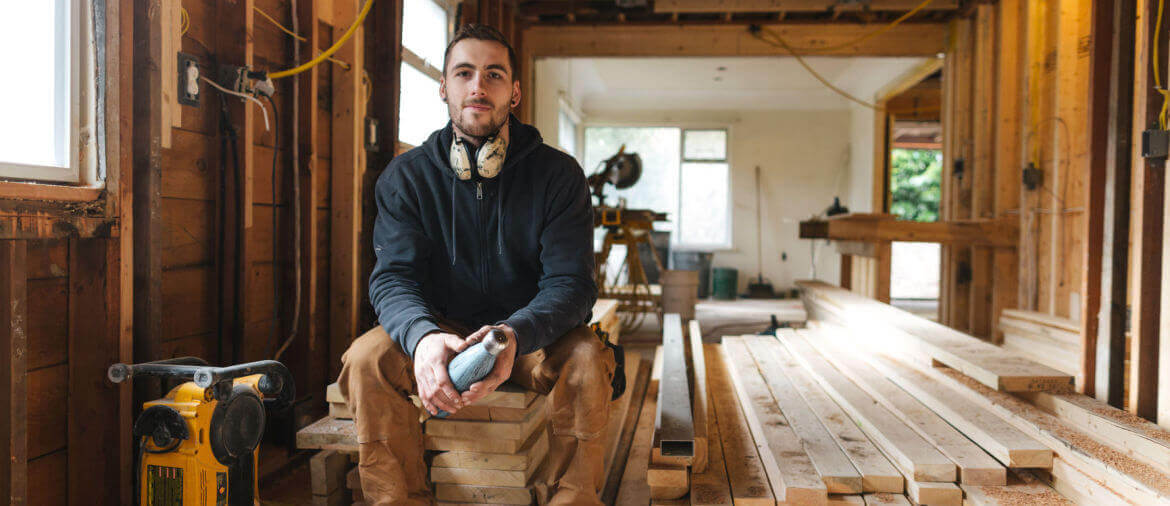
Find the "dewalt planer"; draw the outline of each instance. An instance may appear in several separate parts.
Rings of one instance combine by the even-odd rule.
[[[294,382],[287,368],[278,361],[262,361],[226,367],[212,367],[194,356],[139,364],[113,364],[108,371],[108,378],[116,384],[137,377],[187,380],[174,388],[163,398],[144,403],[142,412],[134,423],[133,434],[139,445],[135,504],[155,506],[254,505],[257,495],[257,448],[263,435],[267,409],[280,409],[291,404],[295,396]]]

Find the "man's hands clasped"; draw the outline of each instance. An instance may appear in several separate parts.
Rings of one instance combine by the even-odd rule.
[[[414,356],[414,373],[418,389],[419,397],[424,407],[432,416],[437,415],[440,410],[453,414],[468,405],[472,404],[492,392],[510,376],[517,352],[517,344],[514,330],[506,325],[484,326],[464,339],[454,334],[439,332],[426,335],[417,345]],[[508,343],[498,356],[492,371],[480,381],[471,385],[467,391],[461,394],[455,388],[447,372],[449,362],[457,354],[486,337],[487,333],[493,328],[502,330],[508,338]]]

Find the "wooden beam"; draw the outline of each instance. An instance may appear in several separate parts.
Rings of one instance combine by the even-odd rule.
[[[1025,2],[1018,0],[1003,0],[996,5],[996,23],[997,51],[995,59],[994,120],[995,136],[991,163],[995,171],[995,189],[993,197],[993,216],[999,217],[1010,216],[1010,211],[1019,209],[1021,183],[1018,176],[1021,167],[1020,106],[1024,90],[1021,78],[1022,63],[1021,55],[1026,39],[1026,33],[1021,24],[1024,17]],[[998,317],[1004,309],[1016,307],[1019,277],[1018,273],[1019,265],[1018,252],[1014,249],[997,249],[992,252],[993,267],[991,311],[992,324],[991,341],[999,343]]]
[[[695,455],[694,438],[695,434],[689,387],[681,320],[678,314],[666,314],[663,323],[663,353],[662,380],[659,387],[655,423],[654,445],[661,453],[662,457],[676,457],[689,458]]]
[[[25,505],[28,499],[28,474],[27,360],[28,352],[27,313],[28,309],[27,290],[27,246],[24,240],[0,240],[0,323],[0,372],[0,428],[0,445],[5,449],[7,457],[0,461],[0,497],[5,497],[13,505]]]
[[[655,2],[653,12],[658,13],[708,13],[787,12],[823,12],[831,9],[835,11],[855,11],[863,9],[871,11],[909,11],[922,3],[911,0],[873,0],[863,6],[859,4],[845,4],[823,0],[726,0],[719,2],[712,2],[708,0],[660,0]],[[940,0],[928,4],[923,10],[953,10],[958,8],[958,0]]]
[[[1165,161],[1146,160],[1141,156],[1139,143],[1133,143],[1133,180],[1131,280],[1131,329],[1129,411],[1150,420],[1158,419],[1159,377],[1159,342],[1162,277],[1163,222],[1165,182]],[[1136,30],[1135,74],[1133,82],[1135,93],[1133,132],[1142,132],[1158,117],[1160,98],[1153,88],[1149,68],[1155,38],[1152,34],[1156,4],[1151,1],[1139,2],[1140,17]],[[1157,37],[1163,41],[1162,50],[1164,55],[1166,37]],[[1170,426],[1170,419],[1157,420]]]
[[[161,140],[163,124],[161,92],[162,82],[162,20],[158,14],[159,2],[150,0],[135,0],[134,5],[134,68],[132,84],[134,90],[133,115],[134,119],[132,180],[134,206],[133,211],[134,293],[138,295],[134,300],[134,356],[142,361],[156,360],[162,333],[162,250],[163,240],[161,198]],[[155,386],[134,384],[135,401],[145,401],[160,394]]]
[[[359,333],[359,315],[365,278],[361,269],[361,252],[364,248],[361,243],[363,181],[365,169],[364,142],[365,99],[362,94],[362,75],[364,67],[365,30],[359,27],[351,40],[336,53],[335,57],[351,63],[348,71],[332,65],[332,135],[331,162],[332,176],[330,206],[331,210],[330,285],[330,332],[328,343],[327,378],[336,378],[340,372],[340,357]],[[347,20],[355,18],[359,5],[358,0],[333,0],[333,19]]]
[[[1094,46],[1091,82],[1095,87],[1092,95],[1090,164],[1091,170],[1087,208],[1090,218],[1099,213],[1103,223],[1098,236],[1090,233],[1085,242],[1100,241],[1100,248],[1087,243],[1088,256],[1101,255],[1097,311],[1091,311],[1087,303],[1083,318],[1095,319],[1095,323],[1082,320],[1082,329],[1096,328],[1095,384],[1093,395],[1117,409],[1123,406],[1126,343],[1129,242],[1132,120],[1134,58],[1135,0],[1118,0],[1094,22],[1094,41],[1100,42],[1098,24],[1108,21],[1109,41],[1108,66],[1099,59],[1103,57]],[[1103,125],[1096,114],[1100,103],[1096,92],[1100,85],[1097,77],[1104,72],[1108,78],[1107,120]],[[1105,130],[1105,145],[1101,147],[1097,132]],[[1088,282],[1096,283],[1098,278],[1087,275]],[[1104,174],[1099,173],[1098,165],[1103,165]]]
[[[801,238],[826,238],[836,240],[877,242],[882,241],[956,243],[1010,248],[1015,246],[1015,221],[1008,219],[988,219],[942,222],[918,222],[897,220],[893,215],[854,213],[831,218],[827,220],[826,236],[812,235],[819,227],[806,226],[802,228]]]
[[[704,473],[707,467],[708,452],[710,444],[710,440],[708,436],[708,421],[709,403],[707,381],[707,368],[700,325],[698,319],[693,319],[689,322],[687,339],[689,346],[691,381],[693,388],[693,422],[695,446],[695,453],[691,466],[691,473]]]
[[[659,382],[652,378],[649,383],[641,409],[637,424],[619,488],[616,496],[617,500],[614,504],[648,504],[650,499],[650,488],[647,482],[647,474],[654,431],[654,417],[651,415],[657,411],[657,405]]]
[[[787,504],[817,504],[827,501],[827,489],[803,447],[801,439],[795,434],[785,416],[778,408],[756,364],[742,339],[728,338],[723,341],[722,347],[732,382],[735,386],[746,418],[759,448],[759,453],[778,503],[783,501]]]
[[[300,227],[301,277],[292,282],[299,284],[302,290],[300,320],[288,322],[289,327],[298,336],[285,360],[301,364],[302,370],[309,374],[304,381],[307,386],[299,395],[312,397],[316,400],[301,409],[312,410],[323,404],[320,396],[330,379],[326,379],[331,364],[321,364],[319,349],[331,359],[334,350],[324,336],[318,334],[317,320],[321,318],[318,293],[319,287],[320,228],[318,224],[320,214],[318,210],[319,194],[326,190],[317,184],[317,175],[322,169],[319,156],[320,95],[321,67],[317,66],[293,77],[300,80],[299,96],[294,98],[299,104],[300,116],[298,145],[292,148],[299,151],[299,166],[293,167],[294,177],[300,178],[301,195],[299,223],[291,225]],[[318,21],[321,6],[319,0],[299,0],[295,15],[299,18],[300,32],[307,40],[302,43],[301,54],[303,60],[316,53],[329,44],[322,35]],[[273,275],[273,283],[280,283],[281,276]],[[354,65],[350,72],[358,72],[359,67]],[[344,201],[330,203],[345,205]],[[352,48],[355,42],[346,44]]]

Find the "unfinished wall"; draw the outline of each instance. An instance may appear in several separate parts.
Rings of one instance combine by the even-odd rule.
[[[794,288],[794,280],[812,277],[813,247],[816,254],[816,278],[837,280],[839,264],[836,252],[822,241],[813,246],[810,241],[798,239],[798,222],[822,211],[831,204],[833,196],[842,194],[849,185],[849,161],[850,139],[840,134],[849,130],[850,116],[846,110],[827,111],[633,112],[587,111],[587,125],[598,125],[628,123],[674,125],[701,124],[705,125],[726,124],[729,128],[729,161],[731,166],[732,230],[732,249],[714,252],[713,266],[736,268],[739,272],[739,291],[744,292],[751,277],[757,274],[757,241],[762,238],[763,274],[778,289]],[[761,166],[763,217],[762,235],[757,233],[756,220],[755,166]]]

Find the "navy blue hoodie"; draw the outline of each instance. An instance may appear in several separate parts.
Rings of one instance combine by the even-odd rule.
[[[504,323],[516,330],[519,354],[531,353],[552,343],[571,328],[588,322],[596,295],[592,241],[593,222],[591,200],[583,171],[573,158],[543,143],[538,130],[509,116],[510,138],[504,165],[497,177],[482,182],[457,180],[447,160],[453,136],[451,124],[433,133],[422,145],[394,158],[379,178],[376,187],[377,217],[372,238],[377,260],[370,279],[369,294],[381,325],[411,358],[421,337],[438,329],[435,318],[440,315],[476,330],[482,325]]]

